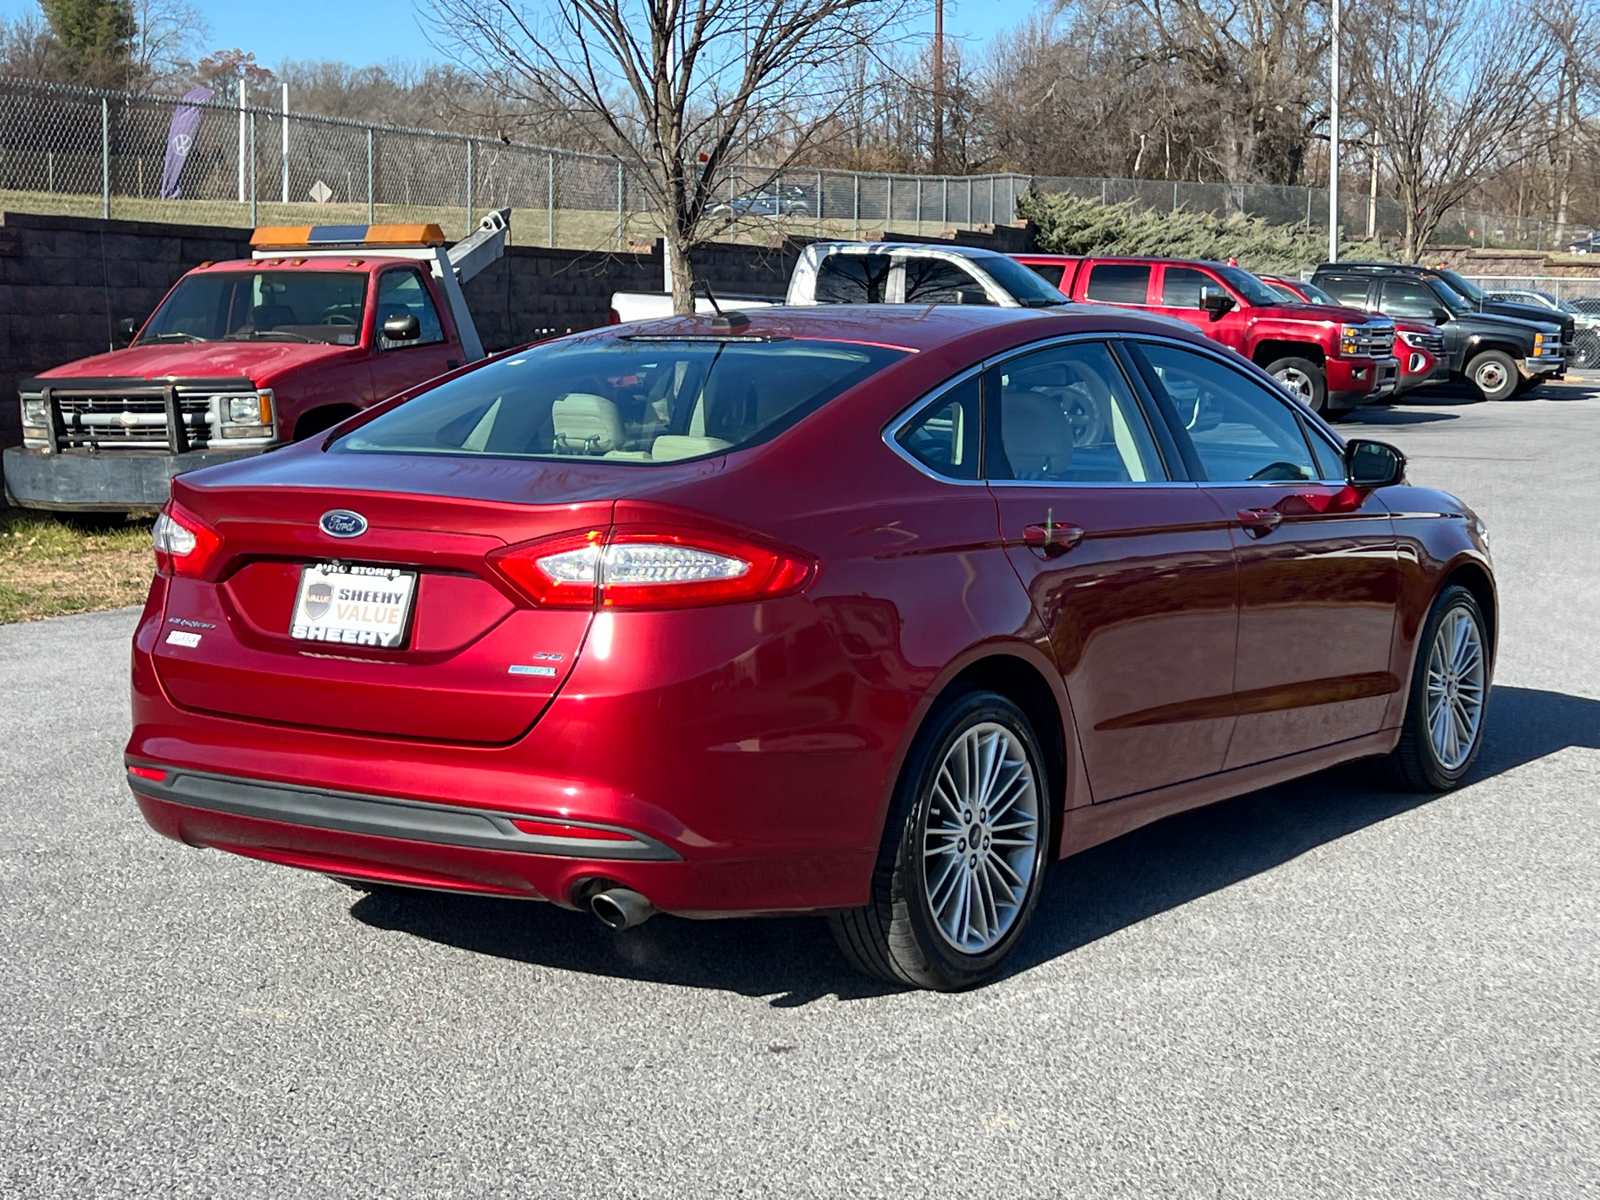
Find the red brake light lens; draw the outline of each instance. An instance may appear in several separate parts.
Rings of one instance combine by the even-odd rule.
[[[158,573],[195,577],[202,576],[222,545],[220,536],[202,521],[174,502],[169,502],[157,518],[152,531]]]
[[[815,564],[773,549],[696,530],[618,527],[606,541],[598,529],[506,549],[491,557],[496,566],[542,607],[648,609],[699,606],[771,598],[799,591],[811,579]]]

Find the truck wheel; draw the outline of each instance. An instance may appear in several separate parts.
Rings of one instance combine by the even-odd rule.
[[[1296,357],[1287,357],[1275,361],[1266,368],[1293,396],[1313,411],[1322,414],[1326,408],[1326,377],[1322,368],[1308,360]]]
[[[1468,379],[1486,401],[1498,401],[1510,398],[1515,392],[1520,375],[1511,357],[1503,352],[1495,350],[1486,350],[1474,357],[1469,364],[1466,373]]]

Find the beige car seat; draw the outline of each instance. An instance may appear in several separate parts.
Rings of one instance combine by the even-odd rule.
[[[554,434],[554,449],[559,453],[603,454],[620,448],[624,439],[621,420],[616,406],[609,400],[597,395],[582,393],[570,393],[553,402],[551,415]]]

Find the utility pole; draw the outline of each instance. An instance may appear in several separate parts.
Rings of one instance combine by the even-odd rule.
[[[945,91],[944,38],[943,26],[944,0],[935,0],[933,52],[933,99],[932,166],[935,173],[944,172],[944,95]]]
[[[1378,184],[1377,145],[1375,133],[1370,133],[1369,138],[1369,162],[1370,184],[1367,223],[1367,240],[1374,240],[1376,235],[1376,207]]]
[[[286,81],[282,86],[282,133],[281,156],[281,202],[287,204],[289,200],[289,86]]]
[[[1339,102],[1340,82],[1339,78],[1340,56],[1340,0],[1332,0],[1330,108],[1329,203],[1329,242],[1328,261],[1337,263],[1339,236],[1339,161],[1340,123]]]

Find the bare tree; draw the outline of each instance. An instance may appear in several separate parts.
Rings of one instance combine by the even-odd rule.
[[[1448,210],[1464,201],[1481,183],[1513,167],[1539,150],[1539,119],[1557,50],[1547,26],[1524,4],[1482,0],[1378,0],[1352,13],[1352,43],[1359,48],[1352,70],[1352,89],[1361,117],[1377,137],[1390,168],[1405,216],[1403,254],[1413,262],[1441,225]]]
[[[626,166],[661,224],[672,274],[675,311],[694,312],[694,282],[689,251],[717,230],[710,208],[729,176],[735,153],[749,141],[770,153],[764,179],[743,179],[745,185],[769,183],[810,144],[806,133],[843,106],[841,97],[828,89],[834,73],[820,69],[859,51],[875,51],[892,41],[913,0],[558,0],[533,6],[520,0],[431,0],[434,35],[465,67],[483,70],[497,91],[529,104],[554,106],[595,129]]]
[[[133,0],[132,12],[136,28],[130,55],[131,81],[135,86],[142,87],[168,82],[192,69],[192,55],[208,36],[209,28],[197,8],[186,0]]]

